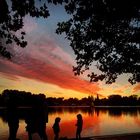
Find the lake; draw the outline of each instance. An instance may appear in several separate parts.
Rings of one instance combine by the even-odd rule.
[[[105,135],[114,134],[131,133],[140,132],[140,108],[100,108],[80,107],[52,107],[54,108],[49,108],[48,121],[47,125],[46,130],[48,137],[49,140],[53,140],[53,132],[52,128],[54,121],[56,117],[60,117],[61,118],[60,127],[61,131],[60,132],[60,136],[62,137],[66,137],[70,138],[75,137],[76,126],[75,126],[77,118],[76,117],[77,114],[82,114],[83,120],[83,127],[82,136],[90,136]],[[9,131],[8,125],[6,120],[5,119],[5,109],[0,109],[0,140],[6,140],[8,139]],[[21,140],[28,140],[28,135],[26,131],[26,125],[23,113],[21,113],[19,123],[19,128],[17,133],[17,137]],[[24,111],[20,110],[20,112],[24,112],[28,113],[30,111],[25,109],[24,109]]]

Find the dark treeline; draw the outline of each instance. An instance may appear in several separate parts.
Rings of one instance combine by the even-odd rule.
[[[72,106],[70,105],[75,106],[140,106],[140,97],[139,97],[136,95],[132,95],[128,97],[127,96],[123,96],[123,97],[120,95],[111,95],[107,97],[109,98],[105,98],[99,99],[98,94],[96,98],[92,97],[94,96],[89,96],[86,98],[79,99],[75,98],[63,99],[65,98],[56,98],[50,97],[46,99],[49,105],[53,106],[57,105],[56,106],[62,105],[67,106],[65,105]]]
[[[140,97],[136,96],[138,95],[133,95],[126,97],[128,96],[115,95],[111,95],[109,96],[108,97],[108,98],[99,99],[97,95],[97,97],[94,101],[95,105],[104,106],[140,106]]]
[[[31,92],[20,91],[16,90],[5,90],[1,93],[3,94],[0,94],[0,106],[6,106],[10,104],[15,104],[17,106],[26,106],[24,107],[28,106],[27,107],[29,106],[40,105],[42,102],[43,104],[46,98],[44,94],[40,94],[36,95],[31,93]]]
[[[128,97],[127,96],[113,95],[108,96],[108,98],[104,98],[100,99],[99,98],[98,94],[97,97],[89,96],[81,99],[75,98],[64,99],[63,97],[55,98],[57,97],[47,97],[43,94],[39,94],[37,95],[30,92],[21,91],[15,90],[4,90],[0,95],[0,105],[1,107],[6,106],[10,103],[12,102],[12,103],[22,107],[22,106],[27,107],[25,106],[29,107],[35,105],[40,104],[45,102],[48,106],[140,106],[140,97],[139,97],[136,95],[132,95]]]

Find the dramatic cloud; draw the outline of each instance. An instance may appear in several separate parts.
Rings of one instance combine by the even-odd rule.
[[[83,80],[78,77],[74,76],[73,72],[72,71],[72,66],[73,60],[70,55],[63,51],[63,49],[54,43],[50,41],[46,41],[46,44],[39,46],[35,45],[27,48],[27,50],[22,49],[22,51],[19,49],[13,51],[16,51],[14,59],[11,61],[4,60],[0,60],[0,72],[1,72],[9,77],[16,78],[16,76],[19,76],[40,81],[47,83],[49,83],[60,86],[61,88],[73,90],[89,94],[94,93],[96,94],[100,89],[97,84],[92,84],[87,81]]]
[[[135,93],[140,91],[140,84],[137,84],[133,89],[134,94]]]

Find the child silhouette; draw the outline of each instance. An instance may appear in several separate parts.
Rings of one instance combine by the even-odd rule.
[[[60,130],[59,123],[61,119],[62,118],[58,117],[55,119],[55,121],[52,128],[53,128],[54,133],[55,135],[54,140],[58,140],[59,138],[59,134]]]
[[[83,115],[79,114],[77,116],[77,120],[76,127],[77,125],[76,135],[76,139],[81,139],[81,134],[83,123],[82,116]]]

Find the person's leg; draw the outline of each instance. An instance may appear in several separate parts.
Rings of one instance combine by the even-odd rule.
[[[39,133],[39,134],[41,138],[41,139],[45,140],[49,140],[48,139],[47,135],[45,131],[41,132],[43,133]]]
[[[76,139],[79,139],[79,134],[77,129],[76,134]]]
[[[54,140],[58,140],[59,136],[58,132],[57,134],[56,132],[55,135]]]
[[[81,139],[81,132],[79,132],[79,139]]]
[[[42,136],[43,140],[48,140],[48,138],[46,132],[46,125],[45,125],[42,130]]]
[[[15,140],[16,138],[17,131],[18,129],[18,125],[16,126],[14,126],[10,124],[9,127],[9,140]]]
[[[32,140],[32,136],[31,132],[28,132],[28,140]]]

